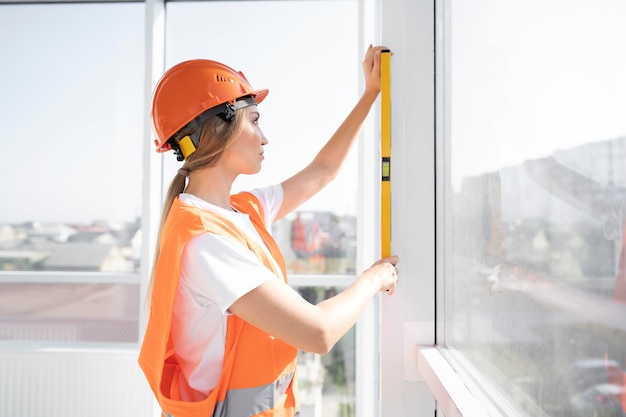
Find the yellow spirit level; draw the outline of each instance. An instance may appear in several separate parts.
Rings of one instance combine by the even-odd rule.
[[[391,90],[390,75],[390,61],[391,53],[388,49],[381,52],[381,189],[380,202],[381,206],[380,219],[381,257],[387,257],[391,255],[391,101],[390,94]]]

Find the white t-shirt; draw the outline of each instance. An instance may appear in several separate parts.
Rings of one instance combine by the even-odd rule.
[[[182,254],[180,278],[174,303],[171,335],[174,349],[183,374],[188,385],[194,391],[189,392],[185,389],[181,393],[183,400],[196,401],[208,395],[217,384],[222,368],[227,324],[228,310],[235,301],[269,279],[276,279],[275,275],[259,261],[254,253],[230,238],[207,232],[196,236],[187,243]],[[247,214],[224,209],[211,204],[193,195],[184,193],[179,196],[180,202],[223,215],[256,241],[265,249],[267,249],[251,222]],[[251,191],[260,201],[265,217],[265,223],[270,231],[270,227],[282,203],[283,195],[282,185],[277,185]]]

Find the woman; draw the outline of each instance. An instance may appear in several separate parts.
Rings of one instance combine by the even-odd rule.
[[[235,195],[230,194],[232,183],[239,174],[256,174],[261,168],[264,147],[268,142],[260,129],[258,104],[266,97],[268,90],[254,90],[242,74],[222,64],[207,60],[186,61],[168,70],[160,80],[154,92],[152,114],[158,151],[173,150],[183,164],[171,184],[165,204],[151,287],[149,319],[139,358],[139,362],[166,416],[180,417],[205,416],[298,416],[296,373],[297,349],[324,354],[351,328],[371,299],[381,290],[393,294],[397,281],[396,256],[381,259],[363,273],[344,291],[313,306],[287,285],[284,260],[269,232],[272,222],[285,216],[319,191],[336,176],[380,90],[380,52],[385,48],[369,46],[364,59],[365,91],[344,122],[307,167],[280,184]]]

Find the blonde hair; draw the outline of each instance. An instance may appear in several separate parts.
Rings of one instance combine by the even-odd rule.
[[[189,173],[201,168],[215,166],[225,152],[243,128],[243,122],[250,108],[244,108],[235,112],[235,117],[231,122],[227,122],[216,116],[209,117],[202,125],[199,140],[195,151],[184,160],[181,170]],[[187,177],[179,171],[170,183],[163,206],[161,216],[150,280],[148,287],[146,299],[146,311],[149,311],[152,290],[154,283],[156,267],[159,256],[162,230],[170,210],[174,201],[185,189]],[[195,133],[195,130],[187,125],[172,137],[176,142],[185,136]]]

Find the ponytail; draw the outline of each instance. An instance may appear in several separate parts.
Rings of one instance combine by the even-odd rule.
[[[186,183],[186,177],[182,172],[178,172],[171,182],[165,199],[161,214],[161,219],[158,232],[153,262],[151,270],[151,275],[147,291],[147,295],[145,301],[145,309],[147,313],[149,313],[152,291],[154,284],[156,266],[160,253],[161,233],[168,214],[176,197],[184,191]]]
[[[203,167],[214,166],[219,160],[234,138],[238,136],[243,126],[244,115],[248,113],[248,108],[237,110],[233,121],[227,123],[215,115],[205,121],[202,127],[200,138],[197,148],[185,161],[171,182],[163,205],[160,224],[158,232],[150,281],[148,286],[145,304],[147,313],[149,313],[150,304],[155,277],[156,267],[160,252],[160,246],[163,227],[174,201],[185,189],[187,178],[192,171]],[[194,132],[186,126],[173,137],[179,138]]]

